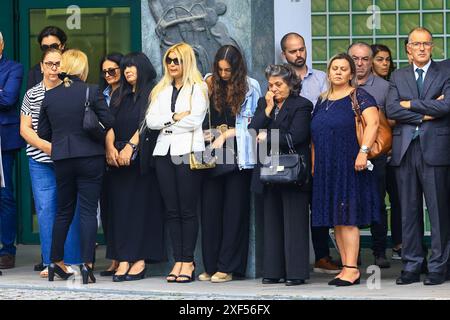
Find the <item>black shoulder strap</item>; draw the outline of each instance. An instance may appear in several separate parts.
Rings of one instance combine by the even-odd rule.
[[[89,107],[90,105],[89,95],[90,93],[90,88],[88,84],[86,90],[85,106],[85,107]]]

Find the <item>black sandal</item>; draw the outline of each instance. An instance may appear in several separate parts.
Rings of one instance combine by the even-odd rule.
[[[166,279],[168,283],[173,283],[178,281],[176,281],[178,277],[178,276],[174,274],[170,274],[165,278],[169,277],[173,277],[175,279],[171,280],[173,279]]]
[[[181,283],[189,283],[195,280],[195,272],[193,271],[191,275],[191,276],[183,274],[181,274],[178,276],[176,281],[174,282]],[[186,280],[182,280],[178,281],[179,278],[186,278]]]

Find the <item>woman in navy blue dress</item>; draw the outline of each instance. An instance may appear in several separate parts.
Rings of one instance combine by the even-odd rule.
[[[360,273],[357,267],[357,261],[360,236],[359,227],[366,226],[378,220],[380,201],[374,172],[367,169],[368,153],[375,139],[378,128],[378,114],[377,105],[373,97],[362,89],[356,89],[356,95],[364,118],[367,124],[364,134],[363,143],[359,146],[356,135],[355,120],[350,95],[356,88],[355,75],[356,67],[351,57],[346,54],[339,54],[331,59],[328,68],[328,78],[330,82],[330,89],[321,96],[314,110],[311,124],[313,148],[313,171],[314,175],[313,184],[312,217],[313,226],[321,226],[334,227],[343,267],[341,272],[329,285],[346,286],[359,283]]]

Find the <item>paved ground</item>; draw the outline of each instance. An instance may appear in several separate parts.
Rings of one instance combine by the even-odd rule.
[[[61,281],[49,282],[45,279],[39,278],[38,273],[32,271],[34,265],[39,259],[39,246],[20,246],[18,250],[17,267],[10,270],[3,270],[3,274],[0,278],[0,300],[15,299],[46,300],[71,300],[75,299],[92,300],[165,300],[174,299],[178,300],[191,299],[202,300],[225,299],[236,300],[259,299],[285,300],[296,299],[306,300],[327,299],[363,300],[378,299],[386,300],[405,299],[433,300],[450,299],[450,281],[440,286],[425,286],[421,283],[405,286],[395,286],[395,279],[400,271],[400,262],[393,260],[393,267],[379,272],[380,277],[366,273],[367,266],[364,262],[371,263],[372,259],[369,250],[363,250],[363,280],[361,285],[345,288],[332,287],[327,285],[332,276],[311,273],[311,278],[306,285],[294,287],[287,287],[282,284],[276,285],[262,285],[260,279],[234,281],[221,284],[206,283],[198,281],[188,284],[167,284],[162,276],[152,276],[156,269],[150,269],[146,279],[135,282],[113,283],[110,278],[101,278],[97,276],[98,283],[85,286],[81,284],[79,275],[68,281]],[[109,263],[103,259],[97,259],[97,269],[101,270]],[[97,256],[104,257],[104,248],[100,247]]]

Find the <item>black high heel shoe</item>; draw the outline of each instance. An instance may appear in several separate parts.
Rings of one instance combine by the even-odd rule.
[[[82,264],[81,266],[80,264],[80,269],[82,277],[83,284],[87,284],[89,283],[89,279],[92,283],[96,283],[96,279],[93,273],[93,268],[90,267],[86,264]]]
[[[350,286],[360,284],[360,280],[361,276],[360,274],[359,277],[353,282],[348,281],[340,279],[341,278],[336,278],[335,286]],[[344,268],[358,269],[359,268],[355,266],[351,266],[343,265]]]
[[[125,277],[125,281],[133,281],[140,280],[145,278],[146,272],[147,270],[145,266],[144,268],[140,273],[133,275],[127,273]]]
[[[73,273],[69,273],[64,271],[60,266],[54,263],[51,263],[48,267],[48,280],[50,281],[54,281],[55,274],[60,278],[64,280],[66,280],[73,275]]]
[[[195,262],[193,262],[193,265],[194,269],[192,271],[191,275],[179,274],[176,280],[177,283],[189,283],[195,281]],[[187,278],[184,280],[177,280],[180,278]]]
[[[131,266],[130,264],[125,274],[121,275],[118,275],[114,274],[113,277],[113,282],[121,282],[126,281],[126,278],[131,268]]]

